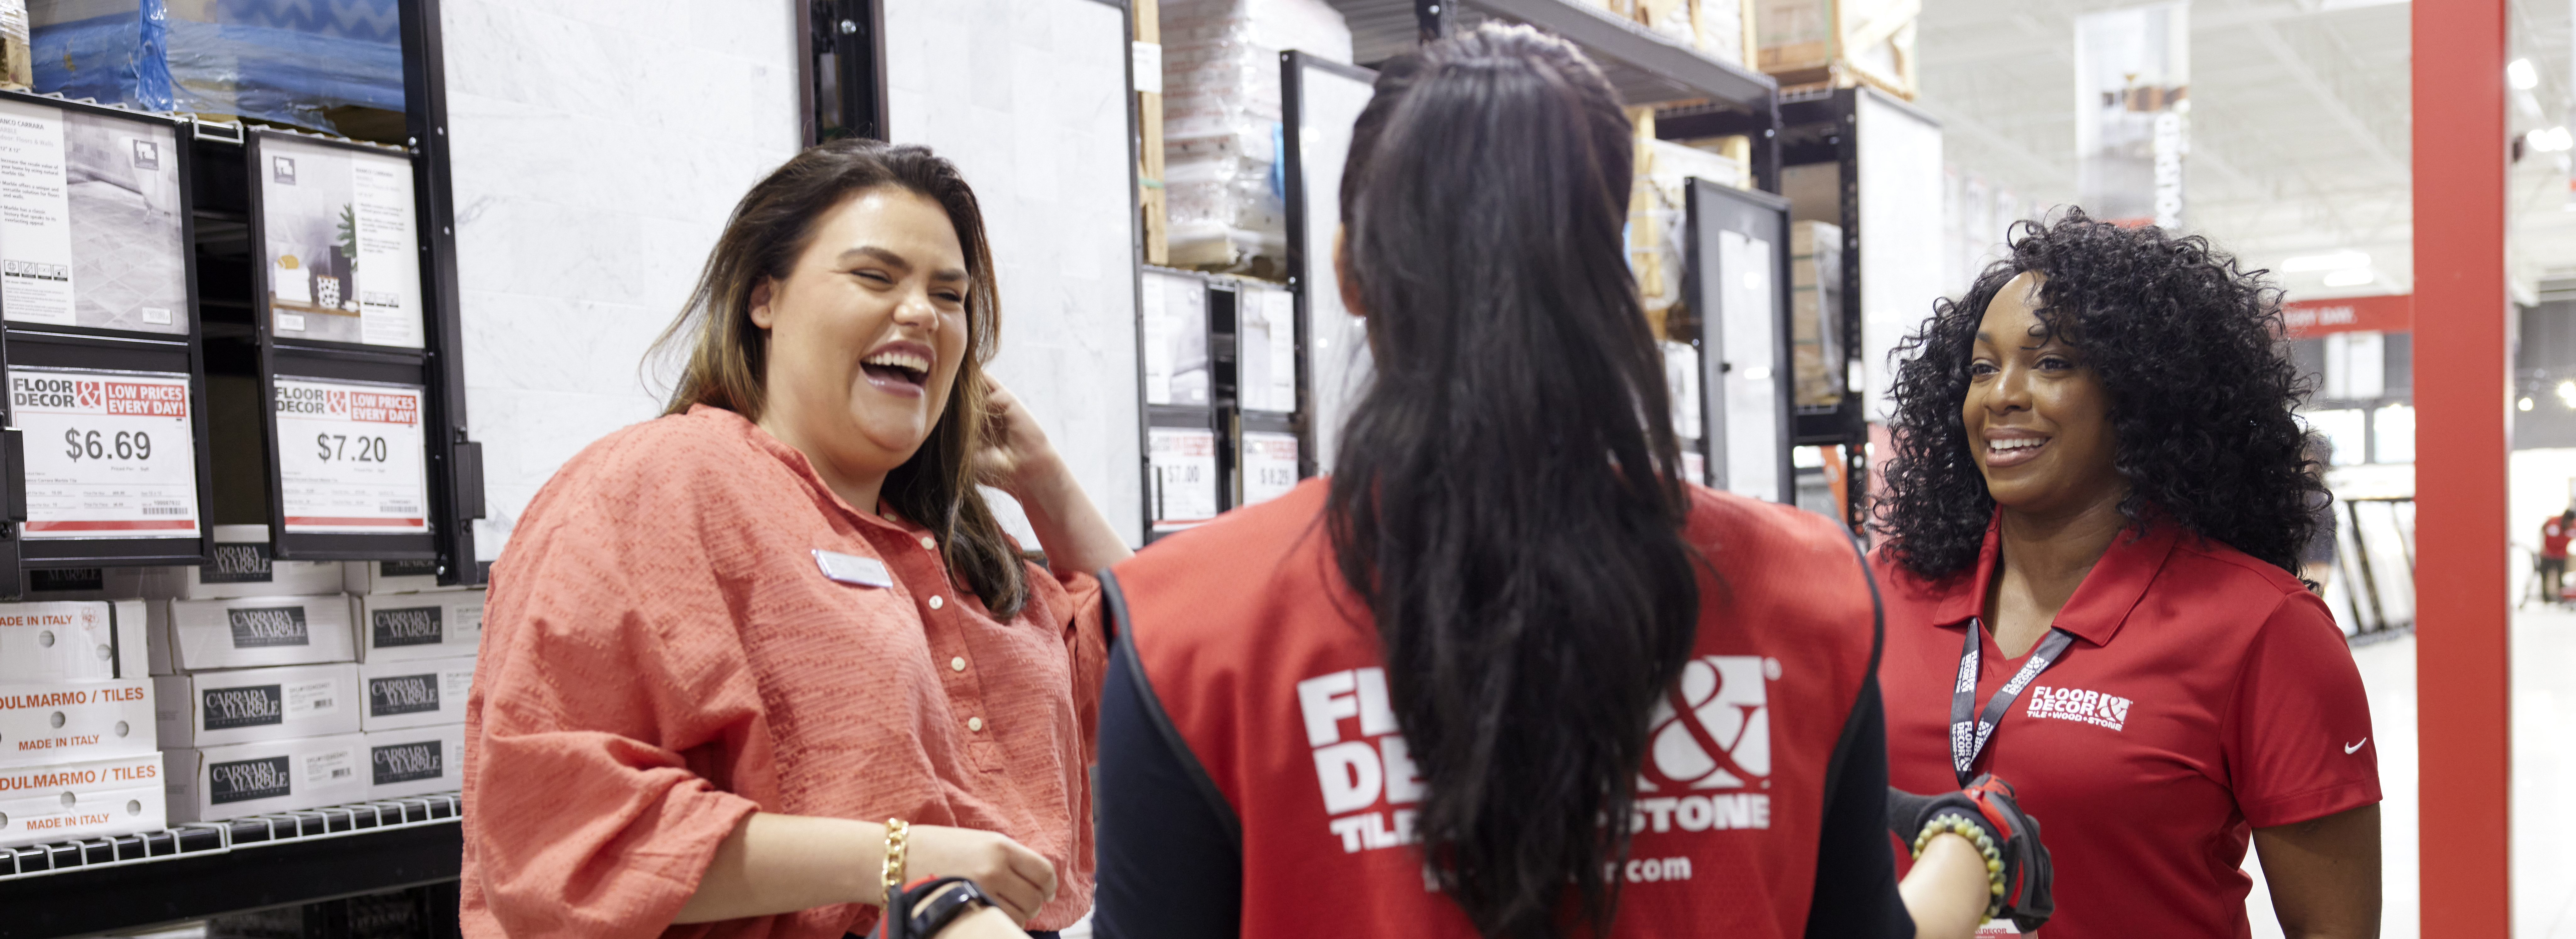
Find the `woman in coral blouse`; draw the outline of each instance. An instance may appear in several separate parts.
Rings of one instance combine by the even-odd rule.
[[[744,196],[706,265],[687,311],[663,341],[687,348],[686,368],[665,416],[606,436],[566,463],[529,507],[496,571],[466,729],[463,924],[467,935],[699,935],[832,937],[873,928],[891,883],[935,875],[971,878],[991,900],[946,935],[1060,929],[1087,911],[1091,892],[1089,757],[1103,654],[1098,585],[1086,575],[1128,555],[1021,404],[982,374],[1000,331],[993,267],[976,199],[954,166],[921,147],[838,140],[801,153]],[[978,493],[978,482],[999,487],[1022,504],[1055,572],[1024,561]]]

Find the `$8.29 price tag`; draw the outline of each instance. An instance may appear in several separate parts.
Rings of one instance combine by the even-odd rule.
[[[199,527],[189,380],[186,374],[74,370],[20,366],[9,369],[11,405],[25,440],[25,481],[29,512],[24,536],[34,539],[198,537]]]
[[[280,376],[276,382],[274,403],[285,531],[321,533],[414,533],[427,531],[422,388],[411,386],[327,382]]]

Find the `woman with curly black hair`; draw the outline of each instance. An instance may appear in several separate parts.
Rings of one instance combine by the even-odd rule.
[[[2338,627],[2296,573],[2325,493],[2303,452],[2306,436],[2291,411],[2308,391],[2280,338],[2279,291],[2199,238],[2110,225],[2071,211],[2055,223],[2018,225],[2008,259],[1991,266],[1961,299],[1943,302],[1897,353],[1894,453],[1875,526],[1886,537],[1872,563],[1887,600],[1885,689],[1893,786],[1934,790],[1987,771],[2013,779],[2047,829],[2059,876],[2049,936],[2247,936],[2245,848],[2258,847],[2278,917],[2289,936],[2376,936],[2379,916],[2379,792],[2367,699]]]

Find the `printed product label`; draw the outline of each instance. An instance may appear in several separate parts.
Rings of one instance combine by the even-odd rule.
[[[249,543],[245,544],[218,544],[214,546],[213,563],[200,566],[199,582],[204,583],[268,583],[273,581],[271,545]]]
[[[209,781],[209,801],[215,804],[223,804],[284,796],[292,794],[292,779],[289,767],[289,757],[282,755],[215,764],[208,767]]]
[[[10,402],[17,427],[24,432],[29,519],[24,526],[28,538],[195,538],[199,530],[189,378],[183,374],[55,369],[18,366],[9,369]]]
[[[436,673],[375,678],[370,681],[369,698],[369,716],[382,717],[440,710],[440,678]]]
[[[308,625],[304,608],[299,606],[252,608],[234,608],[226,610],[233,638],[233,646],[238,649],[309,645]]]
[[[283,724],[288,706],[280,684],[207,689],[201,694],[205,728],[211,731],[246,727]]]
[[[384,577],[421,576],[435,576],[438,572],[437,562],[432,560],[418,560],[414,561],[387,561],[379,562],[379,576]]]
[[[285,706],[292,716],[303,717],[336,711],[340,691],[336,683],[327,679],[322,679],[285,686]]]
[[[372,752],[372,778],[374,786],[436,778],[443,775],[443,749],[441,740],[432,740],[373,747]]]
[[[9,102],[0,104],[0,304],[9,320],[54,325],[74,325],[72,264],[73,256],[62,111],[51,107]]]
[[[371,618],[374,646],[378,648],[421,645],[433,645],[443,643],[442,608],[437,606],[380,610],[374,611]]]
[[[276,381],[275,415],[285,527],[288,532],[397,533],[427,531],[422,391],[418,386],[375,385],[312,381],[282,377]]]
[[[303,780],[308,785],[323,785],[353,778],[357,771],[355,751],[351,749],[339,749],[308,755],[303,758]]]

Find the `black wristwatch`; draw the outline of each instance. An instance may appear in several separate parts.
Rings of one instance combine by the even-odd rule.
[[[949,881],[955,888],[924,901],[913,902],[909,934],[916,939],[927,939],[936,935],[954,920],[977,907],[990,907],[995,905],[973,881],[960,878]],[[938,885],[925,885],[925,889],[937,889]]]

